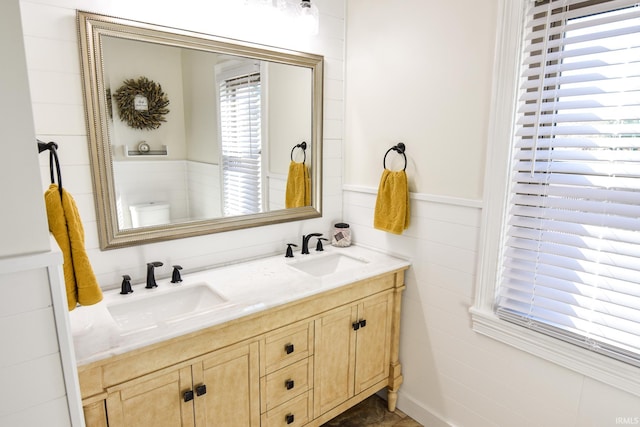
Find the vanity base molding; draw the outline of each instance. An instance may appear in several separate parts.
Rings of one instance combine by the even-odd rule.
[[[186,426],[214,425],[261,427],[319,426],[382,389],[387,387],[389,411],[395,410],[398,389],[402,381],[399,351],[401,297],[404,288],[404,268],[326,291],[276,307],[78,367],[86,423],[88,427],[113,427],[121,425]]]

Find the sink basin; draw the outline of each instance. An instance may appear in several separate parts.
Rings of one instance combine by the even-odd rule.
[[[205,284],[196,284],[161,293],[146,295],[136,298],[136,294],[131,295],[135,298],[128,301],[114,303],[107,306],[108,311],[119,327],[125,331],[137,331],[155,328],[161,325],[179,321],[201,314],[207,313],[222,307],[229,301]]]
[[[290,264],[290,266],[313,276],[320,277],[347,270],[364,266],[364,265],[368,264],[368,261],[337,253],[328,254],[328,255],[301,261]]]

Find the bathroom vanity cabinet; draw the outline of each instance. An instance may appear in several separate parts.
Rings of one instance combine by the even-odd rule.
[[[173,426],[278,427],[319,426],[387,386],[390,411],[394,410],[402,377],[398,354],[401,299],[405,267],[378,276],[358,281],[191,333],[80,366],[78,370],[87,427],[152,426]]]
[[[108,417],[108,425],[112,427],[143,426],[191,426],[198,425],[259,426],[259,406],[257,381],[258,377],[258,347],[255,341],[232,346],[227,349],[215,351],[195,359],[187,361],[109,388],[107,392],[106,405]]]

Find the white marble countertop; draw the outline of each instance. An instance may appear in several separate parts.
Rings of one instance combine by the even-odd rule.
[[[348,284],[409,266],[409,262],[377,251],[354,245],[346,248],[327,246],[323,252],[310,251],[308,256],[295,251],[294,258],[285,258],[283,254],[182,275],[182,283],[172,285],[169,278],[157,280],[158,288],[145,289],[145,283],[133,284],[133,294],[120,295],[120,289],[105,291],[103,301],[96,305],[79,307],[69,313],[77,364],[82,365],[120,354],[148,345],[219,324]],[[128,326],[118,323],[110,313],[113,307],[143,303],[150,298],[180,298],[179,294],[204,284],[225,300],[220,304],[193,314],[168,321],[150,322],[148,313],[143,309],[133,311]],[[336,254],[345,255],[352,259],[363,260],[363,264],[356,261],[338,271],[320,276],[308,273],[295,268],[296,264],[327,260]]]

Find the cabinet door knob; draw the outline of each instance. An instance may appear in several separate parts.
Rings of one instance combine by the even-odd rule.
[[[290,354],[294,352],[294,345],[292,344],[286,344],[284,348],[286,353],[286,354]]]
[[[363,319],[359,321],[360,327],[365,327],[367,323],[366,319]]]
[[[357,321],[352,324],[352,326],[354,331],[357,331],[360,327],[360,323],[361,322]]]
[[[189,391],[185,391],[183,395],[184,401],[184,402],[188,402],[194,399],[194,394],[193,390],[187,390]]]
[[[292,424],[294,421],[294,415],[292,414],[288,414],[285,416],[285,420],[287,424]]]
[[[206,394],[207,390],[206,387],[207,386],[203,384],[196,387],[196,395],[199,396]]]
[[[293,380],[290,379],[285,381],[285,388],[288,390],[290,390],[294,388],[294,380]]]

